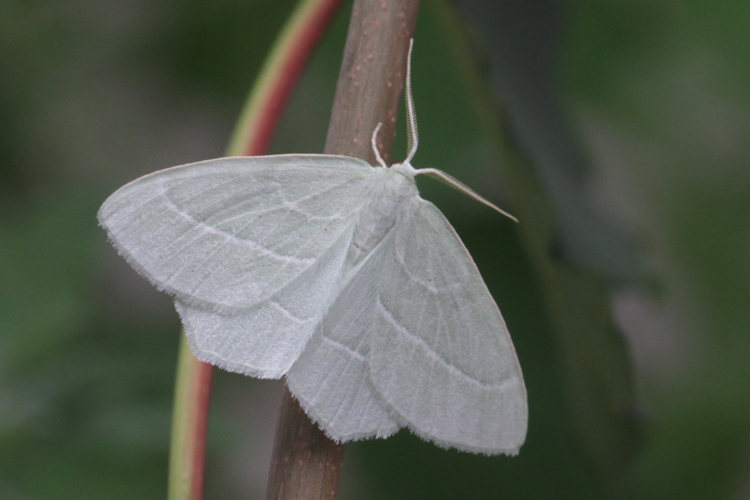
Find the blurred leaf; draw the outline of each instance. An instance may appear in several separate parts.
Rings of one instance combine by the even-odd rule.
[[[600,275],[602,271],[622,278],[633,275],[634,266],[626,262],[632,253],[620,239],[619,232],[604,224],[592,206],[582,186],[591,171],[580,147],[574,140],[557,91],[555,67],[561,18],[560,4],[553,2],[529,3],[510,0],[504,2],[459,4],[459,9],[480,37],[475,41],[483,50],[485,67],[489,73],[498,116],[485,118],[486,126],[497,135],[498,152],[516,201],[520,235],[541,294],[558,354],[565,399],[567,425],[576,430],[576,442],[598,473],[598,480],[608,483],[612,474],[625,466],[636,450],[638,425],[635,419],[633,386],[628,352],[611,316],[607,285]],[[611,494],[615,487],[610,485],[603,490]],[[561,243],[563,254],[554,251]],[[476,108],[491,109],[486,104]]]
[[[559,78],[561,34],[564,18],[564,4],[553,0],[530,2],[519,0],[503,0],[494,2],[456,2],[457,11],[467,24],[466,32],[472,39],[474,50],[481,53],[480,61],[490,83],[493,97],[502,109],[506,138],[532,162],[539,185],[551,208],[554,225],[553,243],[561,256],[571,264],[599,272],[618,280],[632,281],[638,272],[638,261],[635,257],[632,234],[606,217],[593,203],[592,194],[593,180],[590,162],[574,134],[569,116],[564,108],[558,83]]]
[[[747,264],[750,253],[750,177],[747,172],[750,156],[746,138],[750,132],[750,91],[746,83],[750,70],[750,5],[738,0],[716,3],[691,0],[684,2],[601,2],[588,0],[576,3],[568,18],[566,84],[574,96],[589,143],[597,149],[600,173],[617,183],[649,241],[651,271],[660,282],[659,296],[648,296],[659,316],[635,309],[626,318],[636,326],[626,324],[640,370],[641,398],[650,418],[646,444],[628,477],[632,490],[625,497],[652,498],[743,498],[747,496],[750,447],[747,398],[750,388],[745,366],[750,355],[750,269]]]

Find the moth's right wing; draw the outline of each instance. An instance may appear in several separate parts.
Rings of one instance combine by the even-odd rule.
[[[364,262],[352,271],[352,276],[326,314],[301,355],[288,372],[286,378],[288,387],[309,416],[335,441],[344,442],[376,436],[385,437],[394,433],[403,425],[394,419],[389,407],[378,395],[371,383],[367,362],[370,346],[371,327],[375,322],[375,307],[378,282],[384,261],[389,255],[385,250],[392,244],[392,232],[368,255]]]
[[[453,228],[439,210],[429,202],[419,199],[415,207],[394,230],[394,242],[381,269],[368,359],[372,385],[395,414],[416,434],[441,446],[488,454],[517,454],[526,436],[528,412],[523,376],[504,320],[469,254]]]
[[[366,162],[354,158],[325,155],[279,155],[275,156],[224,158],[175,167],[144,176],[122,187],[105,201],[98,214],[99,222],[107,231],[114,245],[134,268],[160,289],[172,294],[182,304],[207,311],[227,313],[260,305],[318,266],[342,240],[351,228],[365,200],[373,170]]]

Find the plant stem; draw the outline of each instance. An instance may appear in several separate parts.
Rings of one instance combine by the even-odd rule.
[[[169,499],[188,499],[193,500],[202,498],[203,489],[206,433],[212,371],[212,366],[197,360],[192,353],[183,333],[180,339],[176,380],[170,458],[169,483]]]
[[[404,82],[407,50],[416,22],[418,0],[355,0],[349,26],[325,148],[326,153],[349,155],[374,162],[375,158],[370,145],[371,134],[379,122],[384,123],[379,136],[381,154],[388,159],[393,138],[400,97]],[[287,389],[285,393],[277,428],[267,490],[266,500],[308,499],[312,500],[333,499],[337,497],[343,450],[343,446],[332,441],[309,420]]]
[[[344,0],[302,0],[280,34],[266,61],[242,111],[228,148],[228,155],[260,155],[265,154],[273,131],[283,109],[310,55]]]
[[[259,155],[264,153],[270,140],[272,132],[286,102],[310,54],[341,4],[343,0],[303,0],[299,5],[281,33],[263,68],[240,117],[228,149],[228,155]],[[168,489],[168,495],[171,500],[197,500],[203,498],[205,448],[212,366],[197,360],[192,353],[183,334],[179,346],[175,389]]]

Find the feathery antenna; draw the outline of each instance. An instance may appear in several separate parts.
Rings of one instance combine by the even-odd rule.
[[[382,125],[382,122],[379,122],[375,128],[372,135],[371,140],[371,144],[377,161],[382,167],[387,168],[387,166],[382,157],[380,153],[379,149],[377,145],[377,136]]]
[[[405,93],[407,117],[407,144],[408,154],[403,163],[410,164],[417,150],[418,144],[418,133],[415,108],[412,92],[411,81],[411,58],[414,40],[413,37],[410,41],[407,59],[407,66],[405,88]]]
[[[413,46],[413,39],[411,39],[407,59],[407,65],[405,85],[405,94],[407,117],[407,142],[408,154],[402,165],[408,166],[415,175],[423,174],[436,179],[442,182],[514,221],[519,222],[516,217],[498,207],[452,176],[440,170],[432,168],[416,169],[410,163],[417,150],[418,144],[418,133],[415,109],[411,85],[411,57]],[[374,153],[379,164],[383,167],[387,167],[377,147],[377,135],[383,123],[378,123],[372,134],[371,142]]]

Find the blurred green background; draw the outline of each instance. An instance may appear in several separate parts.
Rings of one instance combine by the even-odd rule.
[[[414,165],[437,167],[455,175],[510,211],[527,199],[502,159],[532,174],[554,214],[554,245],[540,250],[571,273],[604,282],[614,328],[601,337],[624,339],[622,351],[631,361],[631,375],[613,384],[633,388],[636,400],[613,426],[627,438],[612,464],[592,459],[577,421],[586,422],[591,410],[568,398],[571,356],[554,341],[554,318],[543,305],[545,287],[517,227],[442,186],[419,180],[424,195],[445,210],[471,251],[507,319],[527,381],[531,419],[528,439],[518,458],[483,457],[442,450],[402,432],[394,438],[347,445],[340,498],[750,498],[750,148],[750,4],[743,1],[466,1],[451,3],[423,1],[416,33],[413,83],[422,138]],[[243,101],[294,1],[65,2],[5,0],[0,9],[0,499],[91,498],[159,498],[165,495],[172,388],[180,323],[168,297],[156,292],[118,257],[96,224],[95,212],[105,197],[126,181],[161,168],[222,155]],[[206,485],[208,498],[262,498],[282,384],[216,372],[212,400]],[[321,152],[349,16],[344,8],[311,62],[276,133],[271,152]],[[610,355],[587,343],[578,348],[607,365]],[[399,130],[393,159],[403,156],[403,129]],[[520,225],[548,224],[522,218]]]

